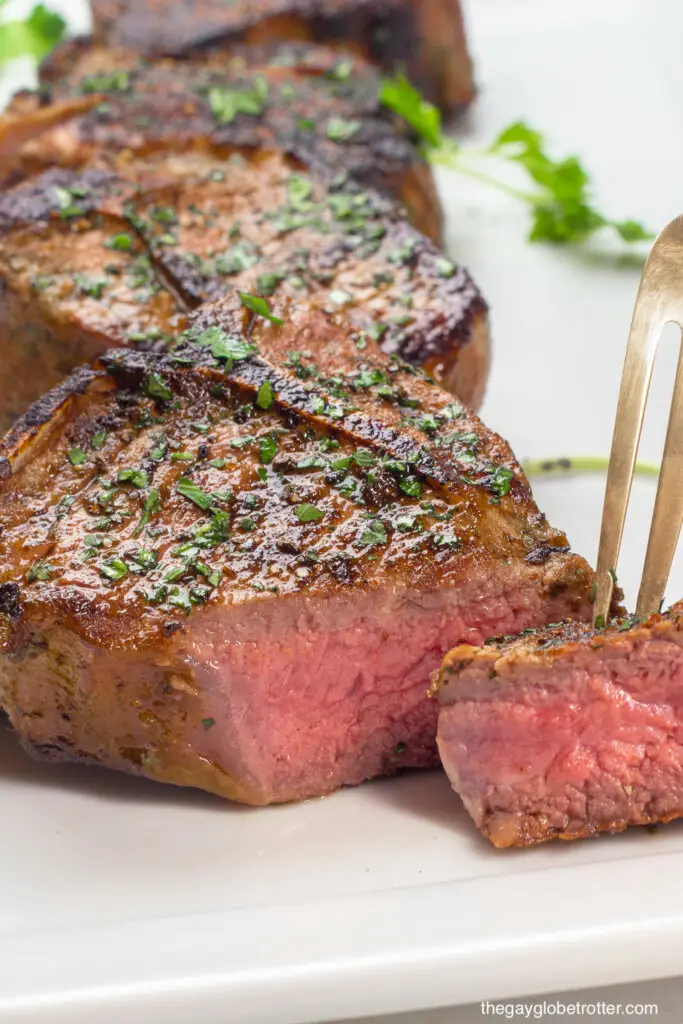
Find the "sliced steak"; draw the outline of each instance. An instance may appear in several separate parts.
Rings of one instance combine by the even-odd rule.
[[[0,401],[0,424],[2,428],[75,366],[114,345],[157,345],[169,341],[188,310],[232,292],[245,291],[331,310],[351,343],[396,353],[427,370],[471,405],[480,402],[488,371],[488,335],[485,303],[466,272],[442,257],[434,245],[405,223],[396,204],[339,177],[330,184],[301,172],[300,163],[279,153],[255,151],[223,161],[197,151],[186,156],[157,154],[153,163],[127,166],[128,178],[110,171],[51,171],[0,196],[0,335],[8,383]]]
[[[103,358],[102,369],[82,369],[31,409],[0,447],[0,633],[0,700],[24,744],[40,756],[82,759],[256,804],[301,799],[403,768],[436,764],[436,702],[427,698],[428,676],[455,642],[479,643],[490,634],[589,613],[593,573],[541,516],[509,447],[446,393],[406,363],[357,349],[331,315],[293,304],[277,306],[285,324],[278,328],[227,301],[198,313],[187,342],[168,355],[117,350]],[[527,557],[541,546],[547,553],[543,562]]]
[[[683,603],[662,614],[642,621],[626,617],[595,633],[588,623],[564,623],[519,637],[492,641],[480,649],[462,645],[447,656],[438,680],[439,714],[438,741],[443,765],[478,827],[497,847],[526,846],[557,838],[568,840],[683,817]]]
[[[470,103],[474,92],[472,72],[459,0],[239,0],[227,3],[223,0],[181,0],[170,5],[164,0],[92,0],[95,37],[109,46],[126,46],[150,56],[167,55],[183,58],[203,50],[229,54],[237,43],[259,43],[288,40],[312,40],[339,45],[390,71],[399,68],[432,100],[448,111],[458,110]]]
[[[406,205],[410,219],[418,229],[439,242],[442,229],[442,211],[431,172],[407,136],[404,122],[391,116],[379,103],[380,75],[360,58],[325,48],[300,45],[242,49],[230,58],[192,64],[161,60],[149,65],[133,53],[98,49],[77,40],[68,42],[67,75],[42,87],[39,93],[18,93],[0,121],[0,153],[5,174],[34,174],[54,165],[77,167],[94,164],[125,173],[133,157],[145,164],[160,151],[185,155],[195,150],[224,158],[256,148],[272,149],[294,155],[312,170],[335,174],[344,171],[363,184],[389,193]]]

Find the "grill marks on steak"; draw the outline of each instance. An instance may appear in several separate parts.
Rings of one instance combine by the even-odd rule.
[[[442,231],[442,212],[430,170],[406,136],[404,125],[379,105],[380,74],[357,57],[320,47],[295,45],[273,48],[243,48],[229,57],[194,64],[164,60],[149,64],[130,52],[101,50],[74,40],[67,45],[65,77],[43,86],[38,94],[19,93],[0,122],[0,151],[7,172],[36,173],[50,165],[77,167],[92,163],[127,173],[136,157],[145,167],[159,150],[184,156],[195,149],[225,159],[233,153],[258,148],[292,154],[313,170],[333,175],[343,170],[362,184],[388,192],[404,203],[416,228],[438,241]]]
[[[395,204],[340,177],[328,184],[302,171],[299,162],[278,153],[256,150],[225,162],[200,152],[184,158],[158,155],[148,174],[140,168],[128,177],[106,170],[51,171],[0,195],[0,337],[5,355],[7,382],[0,411],[3,427],[79,362],[91,359],[112,345],[157,346],[169,342],[189,310],[239,290],[269,296],[275,305],[291,300],[308,308],[329,310],[355,343],[397,354],[426,369],[471,405],[480,402],[488,368],[488,339],[485,304],[467,273],[442,257],[434,245],[406,224]]]
[[[162,0],[93,0],[95,36],[107,45],[123,45],[150,55],[190,56],[202,51],[231,51],[238,42],[255,43],[310,40],[340,45],[389,71],[400,67],[429,98],[448,111],[467,106],[473,97],[472,67],[467,48],[459,0],[279,0],[239,0],[227,4],[222,0],[183,0],[170,6]]]
[[[439,714],[438,739],[441,761],[479,829],[499,848],[531,845],[555,838],[567,840],[670,820],[683,816],[683,745],[681,739],[681,707],[683,703],[683,602],[640,623],[636,618],[617,619],[607,630],[594,631],[588,623],[562,623],[518,637],[503,638],[479,648],[461,646],[447,655],[438,680]]]
[[[6,437],[1,454],[12,473],[0,482],[0,583],[12,597],[10,609],[0,610],[6,649],[0,661],[0,700],[27,746],[205,789],[254,804],[299,799],[407,766],[433,765],[436,703],[425,698],[427,676],[457,639],[479,642],[488,634],[542,622],[550,615],[587,614],[592,574],[583,559],[566,554],[566,537],[548,528],[508,447],[447,394],[402,362],[357,351],[330,315],[295,307],[280,330],[228,303],[199,313],[189,341],[168,355],[117,350],[55,391]],[[525,560],[541,543],[557,550],[541,567]],[[317,341],[314,357],[305,353],[311,338]]]

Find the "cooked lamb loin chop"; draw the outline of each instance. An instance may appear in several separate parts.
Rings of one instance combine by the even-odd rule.
[[[277,327],[227,301],[196,313],[191,342],[165,355],[117,350],[102,358],[103,369],[83,369],[32,408],[0,448],[0,632],[0,700],[25,746],[40,757],[85,760],[255,804],[303,799],[406,767],[435,765],[436,703],[426,697],[429,675],[452,644],[589,612],[593,573],[540,514],[509,447],[445,392],[406,364],[357,349],[332,316],[302,305],[277,305],[285,326]]]
[[[470,405],[480,401],[488,370],[488,339],[485,304],[467,273],[442,257],[434,245],[407,225],[395,204],[340,178],[328,185],[301,172],[299,162],[274,152],[248,151],[249,156],[219,162],[209,154],[156,155],[148,176],[129,167],[130,180],[108,171],[51,171],[0,196],[0,341],[6,365],[0,419],[3,427],[75,366],[114,345],[167,343],[187,311],[230,292],[245,291],[332,310],[351,342],[392,352],[427,370]]]
[[[0,155],[5,175],[32,175],[55,165],[72,167],[97,166],[128,173],[133,160],[145,165],[159,153],[209,152],[223,158],[255,148],[276,150],[294,155],[314,172],[347,173],[362,184],[388,192],[404,204],[415,227],[439,242],[444,219],[431,172],[406,134],[406,125],[379,105],[379,74],[360,59],[321,47],[289,45],[274,49],[244,48],[228,59],[195,65],[162,60],[150,65],[134,54],[90,48],[77,40],[69,42],[68,75],[34,93],[18,93],[0,120]]]
[[[641,622],[633,618],[616,619],[607,629],[594,631],[588,623],[564,623],[518,637],[497,639],[480,648],[461,646],[447,656],[439,677],[438,695],[441,705],[438,730],[439,750],[444,767],[479,829],[499,848],[532,845],[554,838],[573,839],[683,817],[683,606],[681,602],[669,611]]]
[[[167,55],[179,58],[205,51],[231,52],[237,43],[262,43],[287,40],[313,40],[342,46],[389,71],[401,68],[427,97],[447,111],[462,109],[473,98],[472,66],[468,52],[459,0],[239,0],[227,3],[223,0],[178,0],[171,5],[164,0],[92,0],[96,39],[108,46],[125,46],[150,56]]]

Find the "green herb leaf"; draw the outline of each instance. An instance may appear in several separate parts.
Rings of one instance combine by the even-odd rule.
[[[119,483],[131,483],[134,487],[139,488],[146,487],[149,481],[147,472],[145,470],[136,468],[127,468],[119,471],[117,479]]]
[[[42,3],[35,6],[28,18],[21,20],[17,19],[0,24],[0,65],[18,57],[27,56],[40,60],[63,38],[66,30],[66,23],[60,15],[50,10]]]
[[[434,105],[426,101],[403,75],[399,74],[395,78],[383,80],[380,91],[380,102],[389,109],[402,116],[415,131],[419,138],[431,146],[438,146],[442,138],[440,113]]]
[[[260,462],[263,464],[268,464],[272,462],[277,452],[277,440],[271,436],[265,436],[260,439],[259,446],[259,452]]]
[[[373,520],[360,535],[359,540],[363,546],[372,546],[386,544],[388,540],[385,525],[379,520]]]
[[[133,244],[133,239],[128,233],[120,233],[113,236],[104,243],[105,247],[112,250],[127,252],[131,251]]]
[[[112,581],[118,581],[128,573],[128,568],[124,562],[117,558],[112,558],[100,565],[100,573],[106,578]]]
[[[272,385],[269,381],[265,381],[259,388],[257,394],[256,403],[259,408],[266,410],[272,406],[274,399],[274,393]]]
[[[38,561],[30,568],[27,574],[27,580],[29,583],[37,581],[48,581],[54,570],[52,566],[42,561]]]
[[[325,513],[320,509],[313,505],[307,503],[303,503],[296,507],[295,512],[300,522],[305,523],[318,521],[324,518]]]
[[[204,730],[207,731],[214,726],[216,722],[214,718],[209,717],[201,720]]]
[[[282,326],[285,322],[273,314],[270,309],[268,302],[263,297],[251,295],[250,293],[238,292],[240,299],[243,306],[258,315],[268,320],[272,323],[278,326]]]
[[[151,488],[146,499],[141,518],[132,536],[138,536],[148,524],[152,516],[158,513],[161,509],[160,494],[158,488]]]
[[[263,78],[259,77],[254,80],[251,89],[236,89],[225,86],[214,86],[209,89],[207,95],[208,102],[215,119],[220,124],[232,123],[239,114],[260,116],[267,106],[268,92],[267,82]]]
[[[152,372],[144,379],[143,388],[146,394],[153,398],[163,400],[169,400],[172,396],[172,392],[162,376],[156,372]]]
[[[197,485],[188,478],[182,477],[176,482],[176,491],[183,496],[187,498],[203,510],[206,511],[212,506],[212,498],[207,494]]]
[[[348,141],[358,133],[361,127],[361,123],[356,120],[349,120],[345,118],[335,116],[330,118],[327,122],[326,131],[328,138],[334,141],[341,142]]]
[[[574,156],[556,159],[549,155],[543,135],[524,121],[516,121],[500,132],[489,147],[482,151],[459,146],[443,134],[439,112],[433,105],[425,101],[403,75],[383,81],[380,91],[381,102],[408,122],[419,136],[425,156],[432,162],[479,180],[524,202],[529,206],[531,217],[530,241],[565,245],[582,243],[602,229],[611,228],[628,244],[646,241],[654,236],[636,220],[616,221],[599,212],[592,200],[590,176],[578,158]],[[526,173],[532,186],[532,191],[523,191],[480,167],[491,160],[511,162]],[[440,276],[451,277],[456,269],[448,260],[441,260],[436,268]]]
[[[415,477],[407,476],[399,481],[399,486],[404,493],[412,497],[420,498],[421,490],[421,486],[419,480]]]
[[[87,456],[85,452],[82,448],[76,447],[68,450],[68,459],[72,466],[76,467],[82,465],[86,462]]]
[[[101,92],[127,92],[130,88],[130,77],[127,70],[121,69],[106,74],[85,76],[80,83],[80,91],[85,94],[89,94]]]
[[[92,438],[90,444],[92,449],[97,451],[101,449],[104,445],[108,436],[107,431],[103,430],[96,433]]]

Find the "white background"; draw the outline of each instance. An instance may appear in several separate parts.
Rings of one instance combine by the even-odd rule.
[[[377,783],[306,805],[255,812],[117,776],[31,764],[6,735],[0,738],[0,1021],[90,1024],[146,1021],[167,1024],[273,1024],[392,1011],[683,973],[682,827],[526,852],[497,853],[477,837],[441,775]],[[683,8],[673,0],[470,0],[468,15],[480,86],[480,99],[460,134],[484,144],[505,124],[522,117],[546,132],[555,153],[578,153],[593,172],[598,203],[612,216],[639,218],[658,228],[683,210]],[[440,178],[449,214],[449,246],[454,256],[469,265],[490,303],[496,356],[483,418],[510,440],[520,458],[608,454],[621,363],[640,271],[616,265],[614,258],[532,246],[525,241],[526,215],[513,201],[446,172]],[[598,477],[538,484],[538,502],[590,560],[595,558],[604,480]],[[633,603],[655,488],[651,481],[637,481],[619,574]],[[676,353],[673,331],[658,364],[642,455],[653,462],[659,458]],[[683,1006],[683,988],[660,984],[590,996],[624,1002],[661,1000],[662,1008]],[[477,1008],[421,1015],[419,1022],[468,1024],[483,1019]],[[679,561],[671,580],[670,599],[683,596],[683,566]],[[27,69],[20,64],[4,82],[8,90]],[[76,0],[62,0],[61,9],[78,14]],[[414,1015],[390,1020],[418,1024]]]

